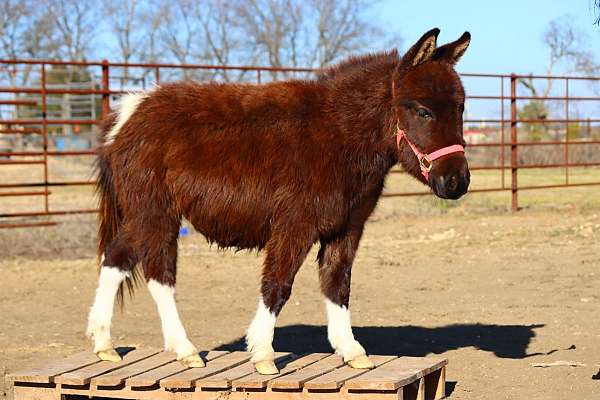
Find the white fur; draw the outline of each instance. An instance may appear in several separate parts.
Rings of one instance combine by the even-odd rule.
[[[114,302],[119,286],[130,274],[117,268],[108,266],[103,266],[100,271],[99,282],[93,306],[91,308],[88,319],[87,336],[94,339],[94,352],[97,352],[113,348],[110,331]]]
[[[326,308],[328,319],[328,338],[336,353],[343,357],[344,361],[350,361],[361,355],[366,354],[365,350],[353,336],[351,324],[350,311],[344,306],[340,306],[332,302],[328,299],[325,299]]]
[[[197,350],[187,337],[185,330],[180,320],[175,301],[175,289],[173,286],[165,285],[151,279],[148,283],[149,290],[157,306],[160,317],[164,339],[165,346],[165,350],[169,351],[173,351],[177,354],[177,358],[181,359],[191,355],[197,353]]]
[[[141,92],[137,93],[130,93],[123,96],[118,104],[116,112],[117,116],[116,122],[106,136],[105,141],[105,145],[111,144],[123,126],[133,114],[141,102],[149,96],[149,92]]]
[[[274,352],[272,344],[276,319],[276,315],[267,309],[261,297],[259,301],[256,313],[247,331],[246,340],[248,351],[252,352],[252,362],[256,362],[266,360],[273,360],[274,356]]]

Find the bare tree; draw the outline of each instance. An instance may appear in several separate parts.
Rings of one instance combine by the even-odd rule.
[[[107,22],[111,28],[111,34],[115,37],[120,53],[120,60],[126,63],[130,62],[133,57],[139,57],[139,51],[143,41],[144,30],[136,29],[139,25],[140,21],[140,5],[138,0],[107,0],[105,10],[105,15]],[[126,77],[129,71],[125,67],[124,73]]]
[[[543,41],[549,51],[549,58],[545,73],[550,76],[556,71],[557,67],[561,66],[568,71],[590,75],[597,74],[600,70],[591,52],[586,46],[587,40],[586,34],[574,26],[569,15],[550,21],[543,35]],[[551,113],[544,99],[533,99],[520,110],[521,118],[543,120]],[[551,93],[553,86],[553,79],[548,79],[545,87],[541,89],[535,85],[533,78],[519,79],[522,86],[526,88],[532,97],[546,97]],[[530,125],[530,129],[534,139],[541,139],[544,130],[537,125]]]
[[[14,59],[23,58],[37,59],[48,58],[55,53],[56,46],[52,36],[52,18],[45,8],[42,0],[5,0],[0,3],[0,58]],[[26,85],[29,81],[31,66],[24,66],[18,75],[15,69],[8,68],[6,76],[11,85]]]
[[[549,58],[545,73],[551,77],[557,67],[562,64],[569,70],[575,72],[591,73],[596,64],[591,53],[586,47],[587,36],[580,30],[573,26],[571,18],[567,16],[550,21],[543,35],[543,41],[549,51]],[[521,80],[522,85],[526,87],[534,96],[540,96],[545,97],[549,95],[552,89],[553,84],[553,80],[548,80],[548,84],[541,92],[536,89],[531,78],[525,80]]]
[[[594,12],[595,18],[596,18],[594,23],[597,25],[600,25],[600,0],[594,0]]]
[[[190,62],[192,58],[195,44],[200,38],[200,28],[193,16],[188,11],[194,8],[195,2],[192,0],[174,0],[161,3],[160,13],[163,15],[164,21],[160,28],[161,40],[165,50],[181,64],[186,64]]]
[[[257,48],[264,56],[267,64],[275,67],[296,66],[298,62],[298,48],[300,44],[298,40],[301,28],[300,24],[303,19],[304,8],[290,0],[249,0],[238,2],[236,6],[236,14],[238,18],[240,27],[245,34],[248,48]]]
[[[243,48],[239,26],[236,22],[236,15],[234,10],[229,4],[219,0],[207,0],[205,6],[195,8],[195,13],[201,24],[204,42],[203,52],[199,55],[203,62],[213,63],[219,65],[228,65],[234,63],[242,57]],[[231,71],[223,70],[215,73],[213,78],[221,76],[225,81],[229,81],[232,75]],[[243,53],[247,61],[254,63],[255,59],[256,51],[247,51]],[[242,79],[247,71],[240,71],[233,74],[237,80]]]
[[[290,0],[248,0],[236,3],[236,11],[240,26],[247,37],[247,47],[260,49],[265,55],[263,60],[269,65],[278,67],[289,66],[303,66],[319,68],[351,53],[369,48],[371,44],[384,36],[374,23],[365,18],[366,13],[376,2],[365,0],[311,0],[304,3]]]
[[[160,8],[161,21],[159,27],[159,41],[166,55],[172,57],[179,63],[183,64],[198,63],[220,65],[238,64],[248,60],[255,60],[256,50],[245,47],[240,39],[242,33],[239,25],[236,21],[236,15],[233,11],[236,0],[229,2],[218,0],[207,0],[200,2],[189,0],[175,0],[168,3],[162,0]],[[219,77],[226,80],[243,78],[246,71],[233,72],[225,70],[217,71],[197,71],[185,70],[184,77],[193,77],[200,79],[212,79]]]
[[[56,39],[60,44],[57,51],[57,56],[64,59],[80,61],[85,60],[92,49],[97,27],[101,18],[98,12],[98,3],[92,0],[50,0],[49,4],[49,8],[54,20],[56,31]]]
[[[345,0],[312,0],[312,7],[315,11],[317,20],[316,31],[317,42],[315,46],[317,50],[318,59],[310,64],[321,67],[330,63],[344,55],[352,53],[368,47],[368,41],[383,35],[381,31],[370,22],[364,19],[364,13],[373,2]]]
[[[156,33],[160,23],[159,5],[154,2],[146,2],[138,0],[107,0],[104,12],[105,21],[109,28],[111,33],[115,40],[120,56],[120,60],[126,63],[135,61],[142,62],[155,62],[158,53]],[[130,72],[129,67],[124,67],[122,79],[127,82]]]

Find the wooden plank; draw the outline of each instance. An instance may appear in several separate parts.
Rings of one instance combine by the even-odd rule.
[[[146,358],[158,352],[157,350],[145,349],[135,349],[124,355],[122,360],[118,362],[102,361],[80,369],[62,374],[54,378],[56,383],[71,385],[85,385],[89,383],[93,377],[118,369]]]
[[[251,359],[251,354],[247,352],[236,351],[222,356],[214,360],[208,361],[204,368],[191,368],[174,375],[168,377],[160,381],[160,386],[169,389],[180,389],[191,388],[195,386],[195,381],[202,378],[221,372],[229,368],[233,368]]]
[[[433,399],[437,400],[442,399],[446,397],[445,387],[446,381],[446,366],[445,366],[440,369],[440,374],[437,385],[436,386],[436,392]]]
[[[425,375],[448,364],[446,359],[430,357],[425,358],[407,357],[400,357],[366,373],[345,382],[344,387],[349,390],[396,390],[400,387],[405,386],[419,379]]]
[[[196,387],[211,389],[230,389],[232,381],[251,374],[255,372],[254,364],[250,361],[249,361],[234,368],[226,370],[211,376],[202,378],[196,381]],[[292,354],[288,352],[275,352],[275,363],[281,363],[290,359]]]
[[[345,381],[357,377],[371,370],[356,369],[346,365],[342,367],[308,381],[309,382],[304,383],[304,388],[310,390],[334,390],[340,388]],[[375,364],[376,368],[397,358],[396,356],[369,355],[369,359]]]
[[[444,366],[438,370],[431,373],[425,376],[425,397],[428,399],[433,399],[437,400],[441,399],[445,397],[445,373],[446,367]]]
[[[400,357],[403,361],[403,365],[406,370],[419,370],[421,373],[420,377],[427,375],[447,365],[448,361],[447,359],[438,357]]]
[[[245,389],[249,388],[258,389],[262,389],[267,387],[269,381],[293,372],[315,362],[316,362],[331,354],[326,353],[312,353],[289,362],[285,361],[280,362],[280,364],[275,363],[280,370],[279,374],[271,375],[262,375],[256,372],[241,378],[237,379],[232,382],[232,388],[237,389]]]
[[[60,360],[48,362],[38,367],[25,368],[8,375],[8,378],[14,382],[43,383],[52,383],[55,376],[94,364],[100,362],[97,356],[91,351],[84,351]]]
[[[147,387],[151,387],[159,383],[160,380],[167,377],[184,371],[188,368],[178,361],[174,361],[157,368],[129,378],[124,382],[127,386],[136,388]],[[206,362],[228,354],[228,351],[212,351],[208,352],[204,351],[199,353]]]
[[[116,390],[78,389],[74,387],[63,388],[60,393],[68,399],[72,396],[84,396],[84,398],[100,399],[153,400],[267,400],[402,400],[402,391],[374,392],[356,393],[343,391],[317,392],[295,391],[248,390],[244,391],[232,391],[192,390],[169,391],[161,388],[146,390],[136,390],[122,389]],[[15,398],[15,400],[58,400],[55,393],[55,397],[47,399],[41,399],[37,397],[21,399]],[[407,398],[404,400],[415,400]]]
[[[273,389],[302,389],[305,382],[329,372],[345,364],[342,357],[334,354],[327,357],[305,367],[294,372],[272,380],[269,383],[269,387]]]
[[[120,385],[126,381],[126,379],[165,365],[176,360],[176,354],[172,352],[161,352],[152,356],[111,372],[92,378],[91,384],[97,386],[116,386]]]
[[[15,386],[13,389],[13,400],[57,400],[59,397],[55,388],[53,387],[50,388],[33,386]]]

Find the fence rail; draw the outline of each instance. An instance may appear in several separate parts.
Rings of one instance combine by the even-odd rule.
[[[95,127],[109,111],[111,98],[129,92],[126,80],[160,83],[166,72],[187,73],[197,71],[216,74],[225,71],[254,74],[253,81],[259,83],[268,79],[277,79],[277,74],[313,74],[314,70],[306,68],[286,68],[243,66],[227,66],[128,63],[43,61],[25,60],[0,60],[0,72],[12,78],[11,85],[0,84],[0,168],[13,165],[28,165],[32,168],[42,168],[42,179],[34,182],[19,181],[11,183],[0,182],[0,198],[15,197],[43,198],[42,210],[0,212],[0,228],[53,225],[55,221],[41,220],[13,222],[14,218],[52,216],[96,212],[92,207],[55,210],[51,207],[52,189],[58,187],[94,185],[94,180],[58,180],[49,178],[49,157],[94,157],[94,149],[59,150],[50,148],[50,139],[56,137],[49,131],[61,126],[66,129],[83,126]],[[484,101],[497,101],[499,118],[472,118],[468,116],[464,119],[465,132],[474,125],[492,124],[499,139],[470,142],[467,150],[497,148],[500,154],[493,162],[470,166],[471,171],[498,171],[501,176],[501,184],[493,187],[474,187],[470,193],[510,191],[512,210],[517,211],[519,207],[518,191],[540,189],[600,185],[600,180],[589,182],[572,182],[569,178],[570,168],[600,167],[600,159],[585,162],[572,160],[570,148],[576,147],[600,145],[600,137],[572,140],[569,135],[571,124],[587,124],[589,133],[593,124],[600,122],[600,118],[582,118],[577,115],[573,116],[570,107],[573,102],[600,102],[600,96],[569,94],[573,82],[589,81],[594,82],[600,81],[600,77],[581,77],[491,74],[460,74],[465,79],[484,79],[495,81],[495,94],[475,94],[467,96],[467,102]],[[90,118],[80,117],[51,118],[49,108],[56,107],[55,102],[49,104],[49,99],[56,100],[56,96],[78,96],[91,95],[92,107],[98,106],[99,113]],[[563,102],[564,118],[528,118],[519,116],[518,103],[535,101]],[[536,185],[519,185],[518,170],[561,168],[565,170],[564,181],[559,183]],[[62,87],[49,79],[49,73],[69,71],[68,68],[85,68],[88,74],[99,77],[89,88]],[[523,79],[535,79],[563,83],[563,94],[543,96],[518,93],[518,82]],[[562,162],[525,163],[519,160],[520,150],[531,148],[562,148]],[[523,138],[519,128],[528,125],[550,125],[564,130],[564,139],[555,138],[534,140]],[[22,137],[34,136],[41,138],[38,148],[33,150],[8,148],[2,146],[3,137]],[[125,70],[142,70],[144,78],[117,77],[121,85],[113,84],[113,72]],[[428,195],[431,191],[407,190],[400,192],[385,192],[384,197]],[[22,71],[36,78],[36,85],[19,83],[17,78]],[[9,116],[1,111],[9,108]],[[404,172],[393,169],[394,174]],[[504,175],[510,170],[509,179]],[[247,80],[249,75],[240,75]]]

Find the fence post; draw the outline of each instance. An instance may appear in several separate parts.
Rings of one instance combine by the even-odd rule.
[[[511,175],[512,211],[514,212],[518,211],[518,149],[517,144],[518,140],[517,129],[517,106],[516,102],[517,98],[517,78],[513,73],[511,76]]]
[[[47,85],[46,66],[43,62],[41,65],[40,77],[41,81],[41,100],[42,122],[43,147],[44,185],[44,208],[47,214],[49,211],[49,201],[48,194],[49,196],[48,163],[48,130],[47,95]]]
[[[109,65],[107,60],[102,60],[102,91],[103,89],[102,98],[102,118],[109,114],[110,110],[109,95]]]
[[[565,185],[569,186],[569,143],[570,139],[569,134],[570,125],[569,106],[569,80],[567,77],[565,80],[565,125],[566,123],[565,132],[565,143],[564,152],[565,174]]]

